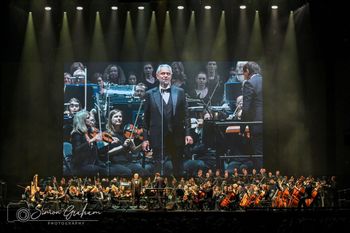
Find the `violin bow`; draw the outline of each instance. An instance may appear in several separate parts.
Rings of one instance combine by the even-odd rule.
[[[99,105],[95,103],[95,105],[97,108],[98,115],[99,125],[99,130],[102,137],[102,129],[101,126],[102,128],[101,123],[101,118],[100,114],[101,110],[99,106],[97,106]]]
[[[135,119],[134,126],[132,130],[130,138],[132,138],[136,127],[136,123],[137,123],[140,112],[143,104],[144,100],[141,100],[139,108]]]

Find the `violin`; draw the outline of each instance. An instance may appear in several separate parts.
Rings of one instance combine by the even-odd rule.
[[[102,135],[102,140],[105,142],[112,143],[114,140],[112,135],[106,132],[103,132]]]
[[[127,139],[132,139],[137,138],[144,141],[143,130],[141,127],[140,129],[136,127],[132,124],[126,124],[124,127],[124,137],[129,138]]]
[[[94,127],[90,127],[92,128],[88,128],[88,134],[90,138],[92,138],[96,136],[100,131],[96,128]]]
[[[114,140],[112,135],[106,132],[102,132],[102,141],[110,143],[114,141]],[[91,138],[95,137],[96,135],[100,133],[100,131],[96,128],[94,127],[90,129],[89,136]]]
[[[141,127],[140,129],[136,126],[141,110],[143,103],[143,101],[141,101],[136,117],[134,124],[126,124],[124,127],[124,136],[128,139],[132,139],[137,138],[142,141],[144,140],[143,131],[143,130]]]

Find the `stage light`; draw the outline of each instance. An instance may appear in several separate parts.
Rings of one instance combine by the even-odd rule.
[[[239,8],[243,10],[244,9],[246,9],[246,5],[240,5],[240,7]]]
[[[50,6],[46,6],[44,9],[47,11],[51,11],[51,7]]]
[[[228,57],[228,43],[227,45],[226,20],[225,11],[222,11],[218,26],[217,27],[217,32],[215,37],[214,35],[214,42],[212,46],[212,51],[210,57],[211,57],[218,60],[226,60]]]
[[[176,8],[179,10],[183,10],[184,8],[184,6],[181,6],[181,5]]]
[[[104,40],[105,42],[104,37],[102,29],[101,20],[100,15],[98,10],[96,13],[95,23],[92,41],[90,52],[90,58],[93,59],[100,61],[104,61],[107,60],[106,50]]]
[[[208,10],[212,8],[211,7],[210,5],[207,5],[203,7]]]
[[[264,62],[262,61],[264,60],[263,43],[262,36],[260,18],[259,14],[256,10],[255,14],[253,26],[250,37],[250,39],[247,49],[248,47],[248,52],[247,57],[256,61]]]
[[[143,6],[138,6],[139,11],[140,10],[144,10],[145,7]]]
[[[118,7],[116,6],[111,6],[111,10],[118,10]]]
[[[273,10],[278,9],[278,6],[277,5],[273,5],[272,4],[271,9],[275,9]]]
[[[81,11],[82,9],[83,11],[83,7],[79,6],[77,6],[76,9],[77,10]]]

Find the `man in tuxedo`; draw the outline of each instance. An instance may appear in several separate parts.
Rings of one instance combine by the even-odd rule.
[[[243,74],[245,80],[243,86],[243,100],[242,113],[241,117],[242,121],[263,121],[263,96],[262,92],[263,88],[261,71],[260,67],[257,63],[253,62],[247,62],[243,67]],[[251,139],[254,152],[255,155],[263,155],[263,139],[262,141],[263,133],[263,124],[251,124],[249,126]],[[262,168],[262,158],[257,160],[255,166],[257,168]],[[245,132],[245,126],[240,128],[243,135]]]
[[[131,181],[131,186],[133,198],[134,203],[139,209],[140,203],[141,194],[142,190],[142,180],[138,173],[134,173],[133,177]]]
[[[164,163],[166,156],[171,161],[173,169],[173,175],[179,177],[183,175],[182,164],[184,145],[193,141],[190,135],[190,120],[188,116],[187,104],[184,90],[175,86],[171,86],[172,70],[170,66],[166,64],[160,64],[155,75],[159,81],[160,85],[147,91],[145,96],[144,113],[144,127],[147,132],[142,146],[145,151],[149,150],[151,146],[153,149],[153,155],[155,162],[155,171],[164,175]]]

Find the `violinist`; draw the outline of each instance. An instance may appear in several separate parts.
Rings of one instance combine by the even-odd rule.
[[[59,186],[58,188],[58,192],[57,199],[62,203],[66,203],[68,200],[67,194],[66,193],[63,187],[64,186]]]
[[[45,188],[44,195],[43,194],[44,201],[51,201],[57,199],[58,193],[58,191],[54,190],[52,186],[51,185],[47,185]]]
[[[39,208],[43,207],[42,206],[43,200],[44,202],[44,196],[43,198],[44,191],[43,193],[38,185],[34,194],[34,195],[31,200],[34,205],[35,206]]]
[[[95,127],[95,123],[96,121],[93,113],[94,113],[93,109],[90,113],[89,117],[86,122],[87,123],[88,131],[87,136],[91,139],[99,135],[101,140],[98,140],[98,146],[99,150],[103,150],[104,149],[103,147],[108,145],[111,143],[117,143],[118,141],[110,135],[108,133],[104,132],[101,133],[99,129]],[[100,152],[103,153],[103,151]]]
[[[144,99],[144,98],[146,91],[147,88],[145,84],[143,83],[138,83],[135,87],[135,94],[134,94],[135,96],[141,98],[139,99]]]
[[[65,105],[67,106],[66,110],[64,112],[63,134],[63,135],[65,143],[66,142],[70,142],[70,138],[71,136],[70,134],[73,128],[73,119],[76,113],[81,110],[81,106],[80,101],[76,98],[71,98]]]
[[[72,152],[72,170],[73,174],[86,175],[93,175],[99,172],[104,172],[105,168],[104,164],[99,160],[98,155],[97,142],[102,140],[101,135],[97,133],[92,139],[89,135],[89,128],[93,125],[92,118],[92,114],[85,110],[83,110],[76,113],[73,120],[73,129],[71,134]]]
[[[72,185],[69,187],[68,194],[69,200],[75,201],[80,200],[81,200],[82,196],[82,192],[81,194],[80,189],[78,186]]]
[[[192,176],[196,174],[194,173],[200,169],[203,170],[207,170],[211,165],[212,158],[208,155],[207,150],[207,145],[203,141],[203,119],[199,118],[200,119],[191,118],[191,126],[190,133],[191,137],[190,142],[185,147],[184,152],[185,158],[184,156],[183,166],[185,173],[186,171],[187,176]]]
[[[95,123],[96,121],[93,113],[91,111],[89,115],[89,116],[86,121],[87,126],[88,130],[88,136],[91,138],[95,137],[99,133],[99,129],[95,127]]]
[[[111,165],[110,167],[112,175],[116,175],[126,177],[130,177],[134,173],[138,173],[143,175],[145,172],[140,163],[132,160],[131,153],[138,153],[141,149],[141,145],[135,146],[133,138],[128,138],[124,135],[123,120],[123,114],[121,110],[115,109],[109,113],[106,129],[107,127],[107,133],[111,135],[114,139],[113,143],[109,147],[108,155],[111,161]]]

